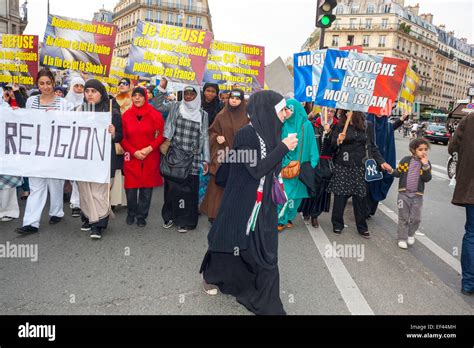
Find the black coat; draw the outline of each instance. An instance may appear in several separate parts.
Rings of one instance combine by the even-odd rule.
[[[369,156],[375,160],[379,166],[385,162],[385,161],[374,141],[374,134],[373,130],[374,128],[372,122],[367,122],[368,126],[366,131],[358,131],[350,124],[348,128],[345,140],[339,147],[337,144],[338,135],[343,132],[344,124],[337,125],[332,135],[332,145],[333,149],[336,153],[334,160],[335,164],[352,167],[355,166],[364,168],[366,156],[366,144],[367,142]]]
[[[260,160],[260,144],[254,128],[249,125],[241,129],[237,134],[234,140],[234,149],[239,150],[257,151],[257,165],[252,167],[249,163],[231,163],[230,173],[220,209],[208,236],[209,250],[213,252],[233,253],[237,250],[247,250],[249,246],[249,238],[246,234],[247,224],[255,204],[257,192],[261,178],[265,176],[264,194],[255,232],[249,232],[254,234],[259,243],[264,243],[268,252],[276,256],[278,241],[277,225],[278,221],[277,208],[272,199],[272,187],[274,171],[279,172],[283,158],[289,151],[285,144],[281,142],[276,147],[264,160]]]

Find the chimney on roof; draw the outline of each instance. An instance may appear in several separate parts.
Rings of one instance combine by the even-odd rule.
[[[455,32],[454,34],[454,31],[449,31],[448,34],[450,36],[454,36]]]
[[[413,14],[417,16],[419,15],[419,5],[418,3],[414,6],[407,6],[406,9]]]
[[[422,14],[421,13],[420,18],[427,22],[431,24],[433,23],[433,14],[429,13],[427,14]]]
[[[442,24],[438,26],[440,29],[445,30],[446,28],[447,27],[443,24]]]

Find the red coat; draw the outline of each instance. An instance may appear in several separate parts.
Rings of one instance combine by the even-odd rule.
[[[146,188],[151,188],[163,185],[163,179],[160,173],[160,154],[159,147],[164,141],[163,133],[164,127],[164,122],[161,113],[156,111],[147,101],[144,106],[140,108],[133,106],[125,112],[122,118],[123,128],[123,139],[121,144],[125,152],[124,161],[125,189]],[[153,151],[142,161],[134,157],[135,151],[139,151],[151,145]],[[137,116],[142,117],[140,122]]]

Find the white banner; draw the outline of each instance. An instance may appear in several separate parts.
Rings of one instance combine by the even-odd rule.
[[[25,109],[12,110],[8,108],[2,108],[0,112],[0,174],[27,177],[49,178],[101,183],[110,183],[111,137],[107,129],[111,123],[111,115],[107,113],[52,111]]]

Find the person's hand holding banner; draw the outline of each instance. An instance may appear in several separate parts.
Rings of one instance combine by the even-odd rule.
[[[347,114],[347,119],[342,133],[339,134],[338,143],[338,145],[341,145],[345,139],[347,132],[349,126],[352,120],[353,113],[352,111],[348,111]]]

